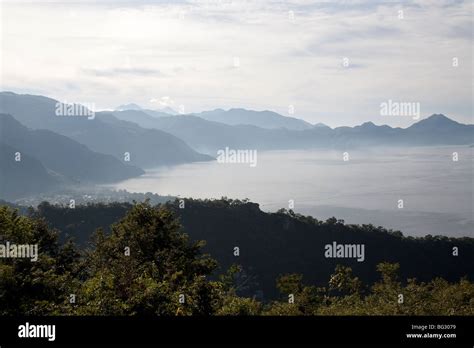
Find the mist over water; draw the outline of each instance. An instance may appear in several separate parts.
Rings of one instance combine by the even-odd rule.
[[[113,187],[134,192],[151,192],[163,195],[198,198],[219,198],[223,196],[241,199],[247,198],[259,204],[262,210],[273,212],[281,208],[288,208],[288,200],[294,200],[294,211],[320,219],[334,216],[349,223],[372,224],[402,231],[406,235],[420,236],[441,234],[449,236],[474,236],[473,199],[473,148],[462,146],[445,146],[447,147],[383,148],[348,151],[349,161],[343,161],[343,152],[324,150],[258,152],[258,165],[252,168],[249,164],[227,164],[214,162],[202,162],[171,167],[160,167],[149,171],[143,176],[118,183]],[[452,160],[453,152],[458,152],[458,162]],[[398,202],[403,199],[404,209],[398,209]]]

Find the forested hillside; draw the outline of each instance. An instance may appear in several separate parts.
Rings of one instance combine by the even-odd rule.
[[[377,282],[371,285],[364,283],[350,267],[337,266],[324,281],[324,286],[309,285],[305,277],[296,273],[285,274],[274,279],[280,295],[274,301],[260,301],[257,296],[239,296],[240,289],[246,286],[247,277],[241,266],[235,265],[216,276],[211,276],[219,265],[210,255],[202,253],[203,241],[191,241],[170,209],[163,207],[153,207],[146,203],[139,203],[132,207],[123,218],[112,226],[107,234],[100,229],[95,232],[88,250],[78,251],[72,242],[58,243],[58,234],[47,225],[43,219],[20,216],[12,207],[0,206],[0,238],[11,243],[37,245],[39,250],[37,261],[21,258],[1,258],[0,263],[0,315],[322,315],[427,315],[472,315],[474,306],[474,285],[466,278],[451,283],[439,277],[423,284],[411,278],[406,282],[399,279],[399,264],[382,262],[376,266],[379,276]],[[326,227],[334,223],[321,223]]]
[[[274,280],[282,273],[302,273],[306,282],[323,286],[338,264],[351,267],[360,279],[370,284],[379,278],[376,268],[380,262],[399,263],[401,279],[416,278],[421,281],[429,281],[438,276],[450,281],[458,281],[462,276],[474,276],[474,238],[450,238],[442,236],[427,236],[423,238],[404,237],[401,232],[388,230],[370,225],[348,225],[334,218],[322,221],[283,210],[276,213],[265,213],[260,210],[258,204],[227,199],[209,201],[187,199],[180,204],[178,200],[166,204],[166,208],[174,212],[179,219],[185,232],[194,240],[206,240],[206,245],[203,250],[211,254],[220,264],[219,272],[223,272],[233,264],[240,264],[247,279],[242,295],[257,295],[265,299],[274,298],[278,295]],[[132,204],[122,203],[76,206],[75,210],[42,203],[35,214],[45,218],[50,226],[61,231],[61,235],[74,237],[77,243],[84,248],[96,229],[100,227],[108,233],[110,225],[124,217],[131,208]],[[363,244],[365,248],[365,258],[362,263],[353,258],[325,258],[325,246],[334,242],[340,243]],[[457,256],[453,255],[453,248],[457,248]],[[234,255],[237,246],[239,256]]]

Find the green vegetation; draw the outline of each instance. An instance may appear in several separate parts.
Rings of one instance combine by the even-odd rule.
[[[239,265],[233,265],[218,277],[213,276],[218,264],[210,255],[202,253],[203,241],[191,241],[170,209],[163,206],[154,207],[147,202],[135,204],[122,219],[111,226],[109,234],[98,228],[88,248],[80,251],[71,241],[59,244],[57,232],[48,227],[43,218],[20,216],[14,209],[4,206],[0,207],[0,241],[20,244],[38,244],[39,256],[36,262],[23,258],[0,258],[0,315],[7,315],[474,315],[474,284],[466,278],[451,283],[438,277],[428,282],[417,282],[414,278],[402,283],[398,278],[399,268],[398,263],[381,263],[376,266],[381,278],[372,285],[365,285],[358,277],[354,276],[350,267],[338,265],[325,286],[311,286],[303,283],[303,276],[299,274],[286,274],[276,278],[276,286],[280,293],[280,299],[271,301],[261,301],[255,297],[240,296],[238,292],[252,282],[252,278]]]
[[[381,278],[376,266],[382,262],[399,263],[399,279],[405,286],[408,279],[415,278],[420,282],[427,283],[436,278],[440,277],[452,283],[468,275],[473,282],[474,270],[474,238],[452,238],[444,236],[432,236],[418,237],[404,236],[401,232],[371,225],[351,225],[332,217],[324,221],[282,209],[274,214],[260,211],[258,204],[225,198],[217,200],[185,199],[183,207],[178,200],[162,205],[173,212],[191,241],[206,240],[202,250],[218,261],[218,268],[213,271],[211,279],[215,279],[236,263],[241,267],[241,271],[236,277],[237,287],[236,292],[242,297],[255,297],[262,302],[280,298],[280,294],[274,282],[282,274],[297,273],[302,275],[305,283],[324,288],[338,264],[351,268],[363,283],[371,286]],[[60,231],[60,241],[65,242],[70,235],[81,249],[85,249],[97,229],[102,229],[106,235],[111,231],[110,226],[124,218],[134,205],[127,203],[120,203],[76,205],[74,209],[45,202],[39,205],[37,210],[31,211],[31,216],[45,219],[50,227]],[[324,246],[334,242],[365,245],[365,259],[362,263],[352,259],[333,259],[324,257]],[[240,255],[236,257],[233,251],[237,245],[240,249]],[[453,257],[453,248],[458,248],[458,255]]]

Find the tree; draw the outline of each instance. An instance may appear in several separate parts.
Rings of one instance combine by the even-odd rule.
[[[325,289],[312,286],[305,286],[302,281],[303,276],[300,274],[287,274],[280,276],[277,280],[277,287],[282,294],[285,295],[284,300],[286,303],[275,302],[268,307],[265,314],[268,315],[313,315],[324,300]]]
[[[340,294],[346,294],[353,295],[351,294],[360,295],[362,288],[362,284],[358,277],[353,277],[351,268],[337,264],[334,274],[331,275],[329,282],[329,289],[336,292]]]
[[[79,254],[70,241],[61,247],[57,240],[58,234],[48,228],[44,220],[40,219],[33,219],[23,216],[19,216],[17,211],[2,205],[0,209],[0,242],[5,245],[8,241],[12,245],[29,245],[37,249],[38,253],[36,262],[29,258],[0,258],[0,315],[33,315],[66,314],[69,309],[69,295],[76,292],[78,284],[77,279]]]
[[[187,235],[181,231],[181,225],[170,211],[162,207],[151,207],[149,202],[136,204],[121,221],[111,227],[111,235],[105,235],[100,229],[96,233],[93,244],[94,249],[87,254],[87,279],[82,286],[77,312],[81,314],[134,315],[186,315],[195,314],[206,315],[215,313],[215,304],[219,296],[219,289],[215,283],[207,281],[206,277],[216,268],[216,262],[207,255],[202,255],[199,250],[205,245],[202,241],[190,243]]]

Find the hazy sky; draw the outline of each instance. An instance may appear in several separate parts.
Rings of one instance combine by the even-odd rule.
[[[210,109],[240,107],[258,110],[272,110],[288,116],[290,104],[295,108],[294,116],[313,122],[323,122],[331,126],[359,124],[369,120],[377,124],[406,126],[414,122],[411,117],[380,116],[380,104],[387,101],[420,103],[422,117],[435,113],[443,113],[461,122],[473,123],[472,48],[472,1],[423,0],[417,1],[269,1],[260,0],[250,1],[211,0],[207,1],[74,1],[15,1],[1,1],[2,90],[51,96],[62,101],[95,103],[97,109],[113,108],[120,104],[134,102],[146,107],[159,108],[168,105],[176,109],[183,104],[185,112],[197,112]],[[453,58],[457,58],[458,66],[453,66]]]

